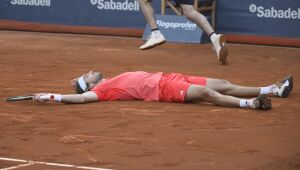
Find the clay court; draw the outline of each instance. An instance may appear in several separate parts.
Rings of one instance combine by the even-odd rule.
[[[229,44],[229,64],[220,66],[210,44],[183,44],[167,43],[147,51],[137,49],[142,43],[141,38],[110,37],[107,36],[0,31],[0,75],[1,79],[0,128],[0,167],[20,170],[35,169],[78,169],[82,166],[97,169],[136,170],[140,169],[175,170],[190,169],[221,170],[241,170],[245,169],[268,170],[287,169],[292,170],[300,169],[300,70],[300,49],[296,48],[237,44]],[[17,95],[25,95],[40,92],[73,93],[70,80],[91,70],[100,71],[108,78],[124,72],[141,70],[151,72],[174,72],[226,79],[242,85],[259,86],[271,85],[290,73],[294,76],[294,88],[289,98],[272,97],[272,109],[268,111],[260,111],[248,109],[219,107],[207,103],[187,104],[148,102],[137,101],[103,102],[78,105],[71,105],[51,103],[34,103],[30,101],[6,102],[5,97]],[[57,163],[51,165],[38,162]],[[27,160],[22,162],[8,159]],[[73,167],[61,166],[62,165],[74,165]]]

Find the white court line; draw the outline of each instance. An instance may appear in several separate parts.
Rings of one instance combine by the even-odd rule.
[[[113,170],[111,169],[97,168],[93,167],[81,166],[72,165],[68,164],[55,163],[45,162],[41,162],[35,161],[25,160],[10,158],[0,157],[0,160],[7,161],[20,162],[27,163],[29,164],[23,164],[23,166],[27,166],[34,164],[39,164],[43,165],[56,166],[62,167],[75,168],[79,169],[96,170]],[[17,167],[13,169],[15,169],[18,168],[18,166],[14,166],[15,167]],[[19,165],[19,167],[23,167],[22,166],[22,165]],[[0,169],[3,170],[7,170],[5,169]],[[9,167],[12,168],[13,168],[13,167]]]
[[[35,163],[30,162],[32,163],[23,164],[19,165],[6,168],[0,169],[3,170],[9,170],[16,169],[22,167],[33,165]]]

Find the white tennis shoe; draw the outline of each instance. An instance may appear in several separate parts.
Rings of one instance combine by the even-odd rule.
[[[276,83],[273,89],[273,94],[280,97],[288,97],[289,93],[292,91],[293,87],[293,76],[291,75],[286,76],[283,80],[279,81],[281,82]]]
[[[226,39],[224,35],[222,34],[217,34],[217,38],[216,38],[215,42],[212,42],[214,47],[215,52],[216,51],[220,64],[226,64],[227,60],[228,52],[228,50],[226,46]]]
[[[150,33],[152,34],[148,37],[148,38],[147,42],[141,46],[140,47],[141,50],[147,49],[163,43],[167,40],[165,38],[161,32],[159,31],[154,31]]]

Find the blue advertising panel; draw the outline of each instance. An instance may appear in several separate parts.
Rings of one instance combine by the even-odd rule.
[[[46,24],[77,25],[75,26],[97,26],[127,28],[144,28],[146,24],[144,17],[141,12],[139,7],[138,0],[0,0],[0,19],[5,20],[10,20],[26,22],[32,22]],[[158,7],[160,5],[160,1],[156,1],[152,3],[154,7]]]
[[[144,30],[146,22],[139,6],[138,0],[0,0],[0,21],[3,29],[24,29],[24,25],[28,23],[32,24],[42,25],[48,28],[49,25],[70,26],[81,26],[87,29],[91,27],[104,28],[113,28],[129,30]],[[244,0],[240,1],[234,0],[216,0],[216,32],[223,33],[230,35],[247,35],[276,37],[292,39],[297,43],[300,37],[300,0]],[[162,32],[166,31],[165,35],[167,36],[168,41],[177,42],[196,42],[195,40],[190,41],[190,38],[197,37],[200,43],[205,37],[200,29],[200,32],[194,32],[193,37],[190,37],[189,31],[185,30],[177,31],[177,29],[171,29],[165,30],[163,26],[161,28]],[[152,0],[152,4],[157,15],[160,13],[161,0]],[[169,9],[167,9],[167,14],[175,14]],[[28,27],[29,31],[33,27]],[[179,39],[174,39],[179,35]],[[17,23],[20,25],[13,25]],[[181,18],[176,16],[175,18]],[[49,29],[41,28],[47,30]]]
[[[286,37],[291,38],[300,38],[300,0],[244,0],[240,1],[234,0],[218,0],[217,3],[217,23],[216,27],[218,32],[233,34],[263,35],[264,36]]]
[[[194,23],[182,16],[172,15],[156,15],[156,22],[160,30],[165,37],[168,42],[173,42],[194,43],[205,43],[209,41],[209,39],[207,35]],[[149,25],[147,25],[144,32],[143,39],[146,40],[148,36],[149,34],[150,36],[150,29]]]

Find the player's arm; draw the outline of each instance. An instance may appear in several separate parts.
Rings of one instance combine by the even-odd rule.
[[[44,93],[40,93],[34,94],[34,101],[40,102],[53,101],[60,102],[68,104],[78,104],[94,102],[98,101],[98,98],[95,92],[90,91],[82,94],[68,94],[60,95],[62,94]]]

